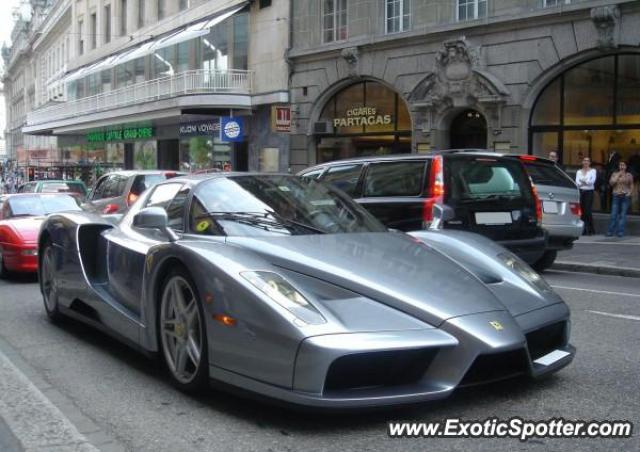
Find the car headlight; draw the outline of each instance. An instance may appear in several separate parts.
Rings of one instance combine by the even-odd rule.
[[[517,256],[511,253],[502,253],[497,256],[505,266],[541,291],[546,292],[551,291],[551,288],[545,280],[533,269],[530,266]]]
[[[326,319],[322,315],[295,287],[279,274],[265,271],[247,271],[240,273],[242,277],[278,304],[292,313],[299,319],[308,324],[319,324],[326,323]]]

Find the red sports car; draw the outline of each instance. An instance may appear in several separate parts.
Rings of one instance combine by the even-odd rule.
[[[38,263],[37,254],[37,243],[40,226],[46,215],[56,212],[82,210],[75,199],[71,196],[66,194],[13,194],[0,196],[0,277],[6,277],[8,272],[36,272]]]

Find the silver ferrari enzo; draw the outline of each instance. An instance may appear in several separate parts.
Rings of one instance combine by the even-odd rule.
[[[117,223],[87,212],[54,213],[43,223],[39,237],[39,277],[46,313],[54,321],[65,315],[86,322],[146,352],[160,355],[174,384],[184,391],[194,391],[210,380],[294,404],[319,407],[347,408],[411,403],[447,397],[455,388],[521,375],[541,377],[570,364],[576,350],[569,344],[570,318],[569,308],[535,271],[513,254],[481,236],[459,231],[434,230],[405,233],[390,231],[340,191],[318,182],[287,175],[215,173],[168,180],[147,191]]]

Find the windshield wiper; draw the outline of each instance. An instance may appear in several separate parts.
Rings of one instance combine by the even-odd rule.
[[[317,233],[327,233],[315,227],[292,219],[286,218],[272,211],[258,212],[233,212],[211,211],[197,217],[197,219],[208,217],[212,217],[219,220],[227,220],[259,227],[269,230],[270,227],[284,229],[288,226],[295,226],[307,229]],[[267,218],[270,214],[274,219]]]
[[[328,232],[309,224],[302,222],[296,220],[291,218],[285,217],[281,215],[274,211],[268,211],[268,213],[274,217],[277,221],[285,225],[292,225],[303,228],[321,234],[325,234]]]

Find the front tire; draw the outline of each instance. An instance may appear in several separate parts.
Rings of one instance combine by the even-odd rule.
[[[537,271],[542,272],[546,270],[552,266],[557,256],[557,250],[547,250],[539,260],[534,263],[532,267]]]
[[[204,313],[195,284],[187,271],[180,267],[171,271],[165,279],[160,292],[159,308],[157,318],[160,349],[164,364],[174,386],[185,392],[192,393],[197,391],[204,387],[208,377],[208,348]]]
[[[55,250],[53,245],[50,240],[46,240],[41,248],[41,253],[42,257],[40,262],[39,275],[39,282],[44,304],[45,310],[50,321],[54,322],[58,322],[61,318],[58,305],[58,293],[56,277],[55,261]]]

